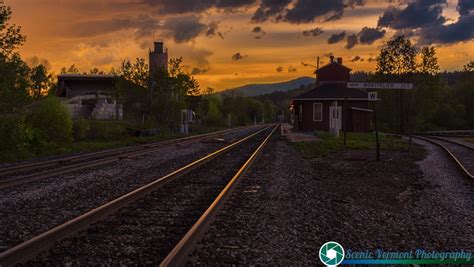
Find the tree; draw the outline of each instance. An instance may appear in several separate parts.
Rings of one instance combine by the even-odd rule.
[[[23,107],[31,102],[28,92],[29,83],[28,79],[29,75],[29,69],[26,63],[22,61],[18,54],[14,53],[9,59],[0,55],[0,100],[0,115],[11,114],[20,114]]]
[[[19,113],[24,106],[30,102],[28,94],[28,67],[24,61],[20,57],[16,51],[17,47],[23,44],[25,40],[25,36],[21,35],[20,28],[15,25],[11,25],[7,22],[11,19],[12,10],[0,0],[0,86],[0,114],[12,114]]]
[[[79,69],[74,65],[76,64],[71,65],[69,68],[64,67],[62,68],[61,69],[60,74],[80,74],[80,73]]]
[[[41,64],[39,65],[34,67],[30,69],[30,81],[31,85],[30,94],[34,99],[39,99],[46,95],[49,91],[53,85],[54,83],[52,80],[52,74],[48,72],[47,67]]]
[[[416,48],[412,45],[410,41],[403,36],[397,36],[387,42],[385,46],[381,49],[379,56],[377,58],[377,63],[376,72],[378,80],[387,81],[406,82],[411,80],[410,76],[416,72],[416,57],[417,53]],[[402,133],[404,130],[406,108],[403,104],[403,91],[398,91],[398,100],[395,92],[381,92],[382,99],[389,99],[389,101],[385,101],[382,106],[379,104],[382,117],[381,119],[388,123],[389,127],[393,129],[396,124],[399,124],[399,129]],[[394,116],[395,113],[399,116]]]
[[[104,71],[100,70],[99,69],[95,67],[96,68],[91,69],[89,72],[89,74],[96,75],[104,75],[105,73]]]
[[[0,54],[7,57],[11,56],[15,51],[17,47],[22,45],[25,42],[26,38],[25,36],[21,34],[21,27],[15,25],[11,25],[7,22],[11,19],[12,12],[10,7],[5,5],[3,1],[0,0]]]
[[[438,73],[439,69],[439,67],[437,61],[436,52],[434,47],[423,47],[420,52],[421,58],[421,62],[418,67],[418,72],[425,74],[427,74],[434,75]]]
[[[403,36],[399,36],[395,38],[388,41],[386,45],[382,48],[378,57],[377,58],[377,63],[376,72],[380,74],[393,75],[398,75],[398,76],[410,73],[414,73],[416,70],[416,56],[417,52],[415,47],[413,47],[410,41]]]
[[[148,87],[148,79],[150,75],[149,71],[149,67],[144,58],[136,58],[136,62],[132,64],[129,60],[124,60],[121,65],[118,71],[119,76],[123,77],[125,79],[143,87]]]
[[[436,51],[434,47],[423,47],[420,52],[421,61],[418,65],[417,73],[413,80],[415,84],[414,89],[409,95],[410,99],[408,110],[409,114],[408,123],[409,128],[413,131],[427,130],[427,129],[432,128],[431,122],[433,121],[433,117],[438,109],[441,98],[441,80],[438,74],[439,68],[436,55]]]
[[[474,61],[470,61],[470,62],[463,66],[463,70],[466,72],[474,72]]]

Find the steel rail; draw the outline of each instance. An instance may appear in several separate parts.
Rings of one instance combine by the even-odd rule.
[[[177,143],[184,141],[198,139],[207,137],[226,133],[247,128],[254,127],[252,126],[245,126],[236,128],[223,130],[215,132],[185,137],[150,143],[148,144],[133,146],[129,146],[122,148],[109,149],[102,151],[88,153],[80,155],[72,156],[56,159],[16,165],[4,168],[0,168],[0,176],[17,172],[25,171],[52,166],[64,163],[72,162],[81,160],[85,160],[109,154],[119,153],[126,152],[131,152],[143,149],[153,148],[153,147],[172,144]]]
[[[448,153],[453,160],[454,160],[458,167],[463,173],[463,174],[472,179],[474,179],[474,175],[470,173],[470,171],[466,169],[459,159],[445,146],[442,144],[436,141],[432,140],[428,138],[415,135],[411,136],[414,138],[416,138],[434,144],[440,147]]]
[[[186,263],[190,254],[194,251],[195,247],[207,231],[209,227],[215,219],[219,211],[223,206],[225,202],[230,196],[240,180],[243,177],[269,140],[278,127],[279,126],[275,126],[265,139],[252,154],[228,183],[218,196],[199,219],[177,244],[173,249],[160,264],[161,267],[170,266],[184,266]]]
[[[426,136],[424,137],[435,139],[442,141],[443,141],[455,144],[466,148],[472,150],[474,150],[474,143],[473,146],[462,143],[454,140],[446,139],[445,138],[449,136],[442,137],[444,136]],[[458,136],[457,138],[459,138]]]
[[[0,266],[13,266],[25,262],[40,253],[53,247],[56,243],[77,232],[86,228],[90,225],[135,201],[141,198],[181,175],[199,166],[208,161],[217,157],[254,137],[258,134],[272,127],[268,126],[256,132],[211,153],[170,173],[115,199],[51,229],[45,232],[11,248],[1,253],[0,254]]]
[[[121,154],[114,154],[104,158],[94,159],[84,162],[68,165],[61,167],[36,173],[5,179],[0,179],[0,189],[48,178],[57,175],[64,174],[88,168],[110,163],[121,160],[125,158],[129,158],[151,153],[152,152],[166,148],[175,145],[183,145],[193,143],[214,136],[222,134],[226,132],[216,132],[214,133],[184,138],[165,141],[150,147],[146,147],[142,150],[125,151]],[[238,128],[230,131],[242,130]]]

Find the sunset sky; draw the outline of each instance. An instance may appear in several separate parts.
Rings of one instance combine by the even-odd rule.
[[[203,88],[210,87],[220,90],[252,83],[279,82],[302,76],[312,76],[313,68],[303,66],[302,62],[314,64],[318,55],[325,64],[329,53],[344,59],[344,63],[354,70],[374,70],[376,57],[382,44],[395,34],[403,33],[409,36],[415,45],[436,45],[441,69],[456,70],[474,58],[474,0],[412,0],[206,0],[198,1],[176,0],[4,0],[13,10],[12,22],[22,27],[22,32],[27,35],[27,41],[20,51],[23,58],[27,59],[34,56],[48,60],[53,71],[58,72],[61,67],[74,64],[83,72],[95,67],[107,71],[112,67],[117,68],[123,59],[147,58],[154,39],[164,41],[171,57],[182,56],[188,71],[194,73]]]

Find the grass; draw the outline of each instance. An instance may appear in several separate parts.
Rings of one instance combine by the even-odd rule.
[[[333,153],[340,151],[344,148],[343,144],[344,140],[343,135],[338,138],[326,132],[319,132],[317,136],[321,138],[321,141],[311,142],[300,142],[294,143],[295,147],[303,153],[306,158],[314,158],[325,157]],[[375,134],[369,133],[348,133],[347,138],[346,149],[353,150],[366,150],[375,149]],[[399,137],[379,134],[380,150],[406,150],[408,147],[408,141]]]
[[[46,157],[54,155],[56,156],[76,153],[89,152],[93,152],[102,150],[122,147],[156,142],[183,137],[181,134],[172,132],[163,132],[158,135],[154,136],[139,137],[135,136],[124,135],[106,139],[102,138],[91,140],[76,141],[69,144],[60,144],[50,143],[40,151],[35,153],[27,151],[17,151],[14,153],[8,152],[0,152],[0,162],[12,162],[22,160],[27,160]],[[189,136],[196,135],[222,130],[227,128],[221,127],[194,126],[190,129]]]

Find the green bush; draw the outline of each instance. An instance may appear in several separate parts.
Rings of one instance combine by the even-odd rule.
[[[125,122],[119,121],[108,121],[92,120],[89,121],[90,127],[88,134],[88,139],[95,140],[111,140],[120,138],[128,134],[126,130],[128,126]]]
[[[3,117],[0,117],[0,158],[4,160],[8,160],[18,154],[27,156],[29,153],[29,149],[35,138],[36,132],[25,123],[24,117],[20,116],[7,116]]]
[[[80,118],[82,119],[78,119],[73,122],[73,132],[74,140],[77,141],[85,140],[87,138],[91,127],[89,122],[87,120]]]
[[[48,96],[39,103],[36,107],[32,108],[27,120],[30,125],[37,130],[40,136],[42,136],[43,140],[47,142],[60,143],[70,143],[72,140],[72,131],[73,123],[67,108],[61,103],[59,99],[53,96]]]

